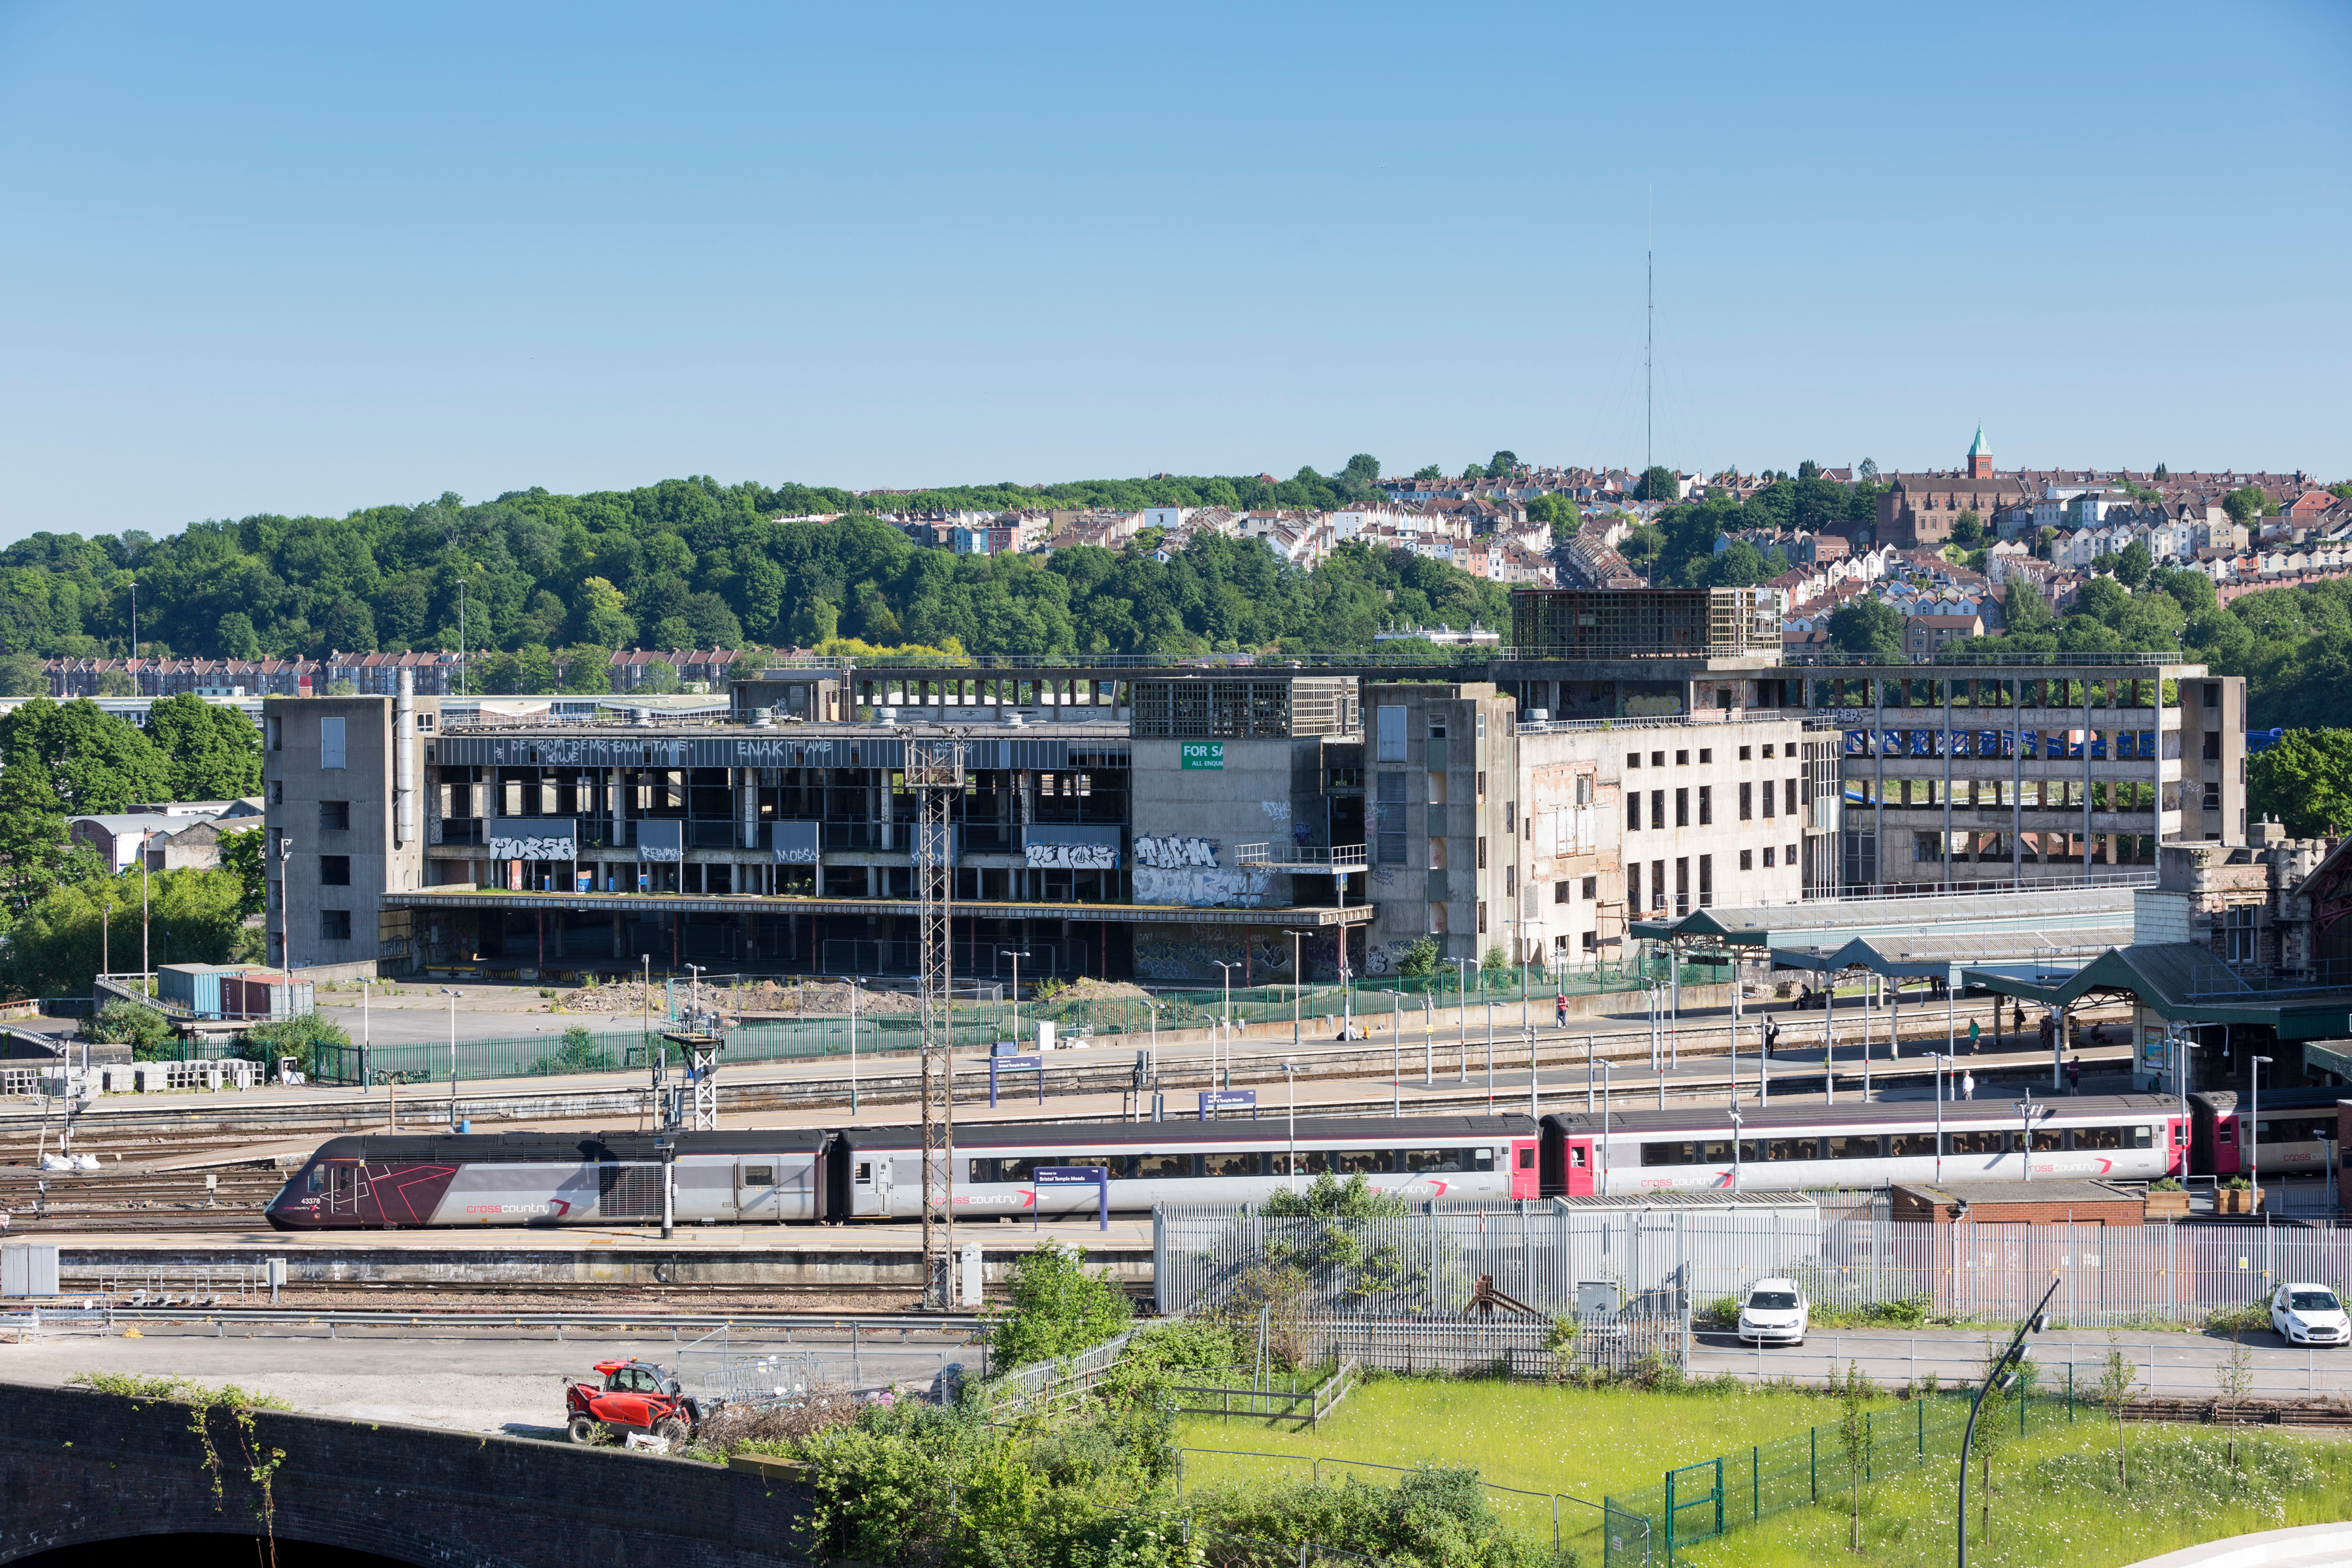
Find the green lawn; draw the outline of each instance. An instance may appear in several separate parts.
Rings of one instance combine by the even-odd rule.
[[[1995,1457],[1990,1535],[1978,1534],[1981,1502],[1971,1473],[1971,1568],[2114,1568],[2197,1543],[2242,1533],[2352,1518],[2352,1446],[2327,1437],[2240,1434],[2235,1468],[2229,1463],[2226,1434],[2206,1427],[2147,1425],[2131,1430],[2129,1489],[2118,1486],[2112,1427],[2095,1420],[2028,1438]],[[1677,1548],[1676,1561],[1701,1568],[1812,1568],[1841,1561],[1881,1568],[1947,1568],[1956,1555],[1955,1468],[1948,1460],[1864,1489],[1861,1554],[1848,1552],[1849,1517],[1841,1504],[1800,1508],[1701,1544]]]
[[[1180,1422],[1178,1441],[1187,1448],[1243,1449],[1296,1457],[1286,1461],[1190,1452],[1184,1458],[1186,1489],[1247,1484],[1277,1476],[1304,1476],[1310,1458],[1474,1468],[1488,1484],[1600,1500],[1605,1492],[1656,1484],[1666,1468],[1797,1432],[1837,1416],[1833,1401],[1784,1391],[1747,1390],[1662,1394],[1624,1389],[1585,1390],[1488,1380],[1380,1378],[1366,1383],[1316,1432],[1290,1423],[1189,1416]],[[1549,1539],[1551,1505],[1543,1499],[1502,1497],[1496,1505],[1528,1533]],[[1597,1511],[1561,1503],[1562,1541],[1597,1536]],[[1332,1482],[1347,1469],[1326,1462],[1322,1479]],[[1395,1478],[1360,1469],[1358,1474],[1386,1486]]]

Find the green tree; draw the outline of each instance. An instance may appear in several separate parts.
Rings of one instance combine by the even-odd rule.
[[[49,686],[41,658],[29,653],[10,653],[0,656],[0,697],[30,697],[47,695]]]
[[[1088,1273],[1082,1253],[1050,1240],[1015,1261],[1011,1270],[1009,1309],[990,1318],[985,1327],[993,1363],[1002,1371],[1076,1353],[1105,1341],[1126,1330],[1133,1310],[1122,1287],[1107,1271]]]
[[[1259,1205],[1265,1216],[1356,1219],[1400,1217],[1411,1212],[1411,1204],[1401,1196],[1373,1188],[1360,1173],[1342,1180],[1327,1172],[1317,1175],[1303,1191],[1276,1190]]]
[[[376,650],[377,638],[373,610],[355,596],[347,594],[341,596],[329,611],[323,630],[324,640],[330,650],[347,652],[372,652]]]
[[[2279,741],[2246,763],[2247,805],[2256,820],[2277,819],[2294,837],[2334,837],[2352,824],[2352,729],[2299,729],[2287,731]]]
[[[2154,567],[2153,555],[2144,542],[2135,540],[2117,554],[2113,573],[2120,583],[2137,592],[2147,583]]]
[[[26,906],[0,951],[0,987],[12,996],[86,994],[104,961],[117,971],[136,968],[142,931],[142,879],[97,875],[49,888]],[[147,878],[144,924],[152,963],[220,963],[228,960],[239,923],[240,883],[232,872],[178,868],[153,873]]]
[[[2154,468],[2153,477],[2156,480],[2162,481],[2169,478],[2168,466],[2160,461]]]
[[[1964,510],[1955,521],[1951,531],[1951,541],[1966,548],[1973,548],[1982,542],[1985,531],[1981,521],[1973,510]]]
[[[240,891],[237,910],[240,918],[261,913],[266,902],[266,878],[263,852],[266,833],[260,829],[258,819],[245,819],[253,826],[233,830],[231,825],[238,819],[225,819],[219,829],[218,850],[222,868],[236,878]]]
[[[1417,480],[1425,480],[1437,479],[1445,477],[1443,466],[1430,463],[1416,470],[1412,477]]]
[[[260,793],[263,757],[258,729],[239,709],[208,702],[189,693],[159,700],[151,707],[145,737],[169,759],[172,800],[234,799]]]
[[[1487,477],[1498,479],[1507,479],[1519,467],[1519,460],[1516,454],[1507,449],[1496,451],[1485,467]]]
[[[1828,626],[1832,645],[1842,652],[1899,658],[1904,656],[1906,626],[1902,615],[1885,601],[1872,595],[1856,595],[1832,612]]]
[[[1486,479],[1487,475],[1483,465],[1475,462],[1465,464],[1460,476],[1461,480],[1466,484]]]
[[[566,662],[561,689],[564,694],[602,694],[611,691],[610,662],[613,652],[611,648],[589,645],[579,645],[566,649],[562,656]]]
[[[633,689],[636,692],[649,695],[676,693],[680,689],[681,684],[676,666],[664,658],[646,665],[638,682]]]
[[[1839,1401],[1840,1412],[1837,1432],[1840,1448],[1846,1458],[1849,1470],[1849,1551],[1860,1552],[1859,1523],[1864,1477],[1868,1465],[1870,1443],[1869,1405],[1878,1392],[1874,1383],[1859,1371],[1858,1364],[1850,1362],[1842,1381],[1832,1372],[1832,1387]]]
[[[1636,499],[1655,503],[1674,503],[1680,500],[1679,484],[1673,470],[1664,466],[1653,466],[1644,470],[1638,483]]]
[[[2115,1425],[2119,1489],[2128,1489],[2126,1405],[2140,1390],[2140,1383],[2133,1364],[2122,1352],[2116,1332],[2112,1329],[2107,1332],[2108,1346],[2094,1395]]]
[[[2233,489],[2222,497],[2221,505],[2233,521],[2241,525],[2250,525],[2253,521],[2276,511],[2276,504],[2268,494],[2257,487],[2249,485]]]
[[[608,579],[593,575],[583,582],[573,603],[573,620],[578,645],[615,648],[634,645],[636,635],[635,621],[625,612],[626,598]]]
[[[243,611],[229,611],[220,618],[213,646],[217,649],[219,657],[231,659],[257,660],[263,657],[264,650],[250,616]]]
[[[1397,969],[1399,975],[1409,977],[1427,975],[1434,971],[1438,963],[1438,945],[1433,938],[1424,936],[1407,942],[1398,955]]]

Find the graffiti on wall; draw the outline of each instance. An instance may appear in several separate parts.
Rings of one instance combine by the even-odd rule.
[[[1181,905],[1188,907],[1259,907],[1264,902],[1271,879],[1269,872],[1247,868],[1220,869],[1213,867],[1164,869],[1138,865],[1132,875],[1137,902]]]
[[[1200,837],[1168,835],[1164,836],[1138,836],[1134,841],[1134,863],[1137,868],[1167,870],[1217,867],[1218,847],[1217,841]]]
[[[1117,868],[1118,852],[1115,844],[1055,843],[1029,843],[1024,849],[1026,867],[1034,868],[1110,870]]]
[[[552,861],[570,861],[577,857],[577,843],[572,837],[493,837],[486,840],[487,858],[495,860]]]

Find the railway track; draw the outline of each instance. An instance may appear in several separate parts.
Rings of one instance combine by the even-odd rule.
[[[384,1130],[389,1102],[383,1090],[327,1088],[302,1100],[236,1104],[233,1094],[158,1096],[146,1104],[110,1100],[77,1120],[75,1149],[105,1156],[202,1152],[268,1141]],[[631,1124],[647,1113],[648,1092],[635,1079],[615,1075],[603,1083],[519,1088],[511,1079],[460,1088],[456,1112],[483,1131],[535,1123],[613,1126]],[[1312,1039],[1297,1055],[1302,1080],[1365,1082],[1364,1099],[1318,1107],[1323,1113],[1382,1113],[1387,1097],[1370,1092],[1370,1085],[1387,1080],[1399,1044],[1408,1058],[1417,1047],[1410,1014],[1398,1044],[1381,1038],[1381,1016],[1363,1016],[1374,1036],[1342,1047]],[[721,1114],[846,1108],[840,1077],[761,1079],[755,1067],[720,1080]],[[1584,1065],[1589,1037],[1602,1057],[1621,1066],[1647,1059],[1647,1026],[1598,1019],[1562,1032],[1538,1017],[1537,1066],[1556,1071]],[[867,1121],[887,1123],[893,1110],[913,1111],[920,1087],[910,1056],[877,1057],[861,1084],[861,1100],[887,1111]],[[1133,1063],[1105,1051],[1098,1059],[1055,1066],[1054,1094],[1117,1096],[1133,1088]],[[29,1161],[46,1139],[53,1146],[57,1126],[33,1101],[18,1110],[0,1104],[0,1161]],[[1282,1085],[1284,1041],[1248,1040],[1231,1067],[1231,1087]],[[1162,1059],[1160,1089],[1171,1098],[1220,1085],[1206,1054],[1189,1054]],[[450,1103],[420,1085],[403,1099],[401,1121],[411,1131],[446,1126]],[[1684,1047],[1700,1065],[1721,1060],[1724,1019],[1695,1018],[1684,1025]],[[1784,1051],[1818,1044],[1823,1029],[1821,1013],[1780,1011]],[[1915,1012],[1904,1048],[1914,1056],[1942,1041],[1939,1016],[1925,1029]],[[985,1074],[966,1064],[959,1071],[958,1095],[968,1107],[985,1085]],[[1839,1010],[1841,1041],[1848,1050],[1859,1037],[1860,1009],[1850,1005]],[[1518,1027],[1497,1020],[1496,1041],[1507,1056],[1518,1050]],[[1476,1076],[1485,1040],[1474,1013],[1467,1045]],[[1669,1091],[1704,1094],[1722,1088],[1721,1079],[1699,1079]],[[1423,1099],[1431,1107],[1485,1101],[1479,1093]],[[1465,1046],[1459,1039],[1435,1042],[1435,1058],[1451,1063]],[[1498,1068],[1524,1092],[1526,1062]],[[1960,1024],[1990,1016],[1982,1004],[1959,1009]],[[2108,1008],[2087,1016],[2100,1023],[2124,1015]]]

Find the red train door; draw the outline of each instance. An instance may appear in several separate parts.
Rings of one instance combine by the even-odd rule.
[[[1514,1140],[1510,1146],[1509,1196],[1514,1199],[1536,1200],[1541,1196],[1538,1139]]]
[[[2214,1174],[2223,1176],[2235,1174],[2244,1169],[2239,1144],[2245,1131],[2245,1118],[2233,1114],[2215,1118]]]
[[[1569,1196],[1594,1195],[1596,1190],[1595,1151],[1591,1138],[1568,1138],[1563,1141],[1564,1163],[1562,1192]]]
[[[2189,1173],[2191,1124],[2188,1118],[2175,1117],[2168,1120],[2171,1142],[2168,1157],[2167,1170],[2168,1174],[2177,1178],[2185,1178]]]

